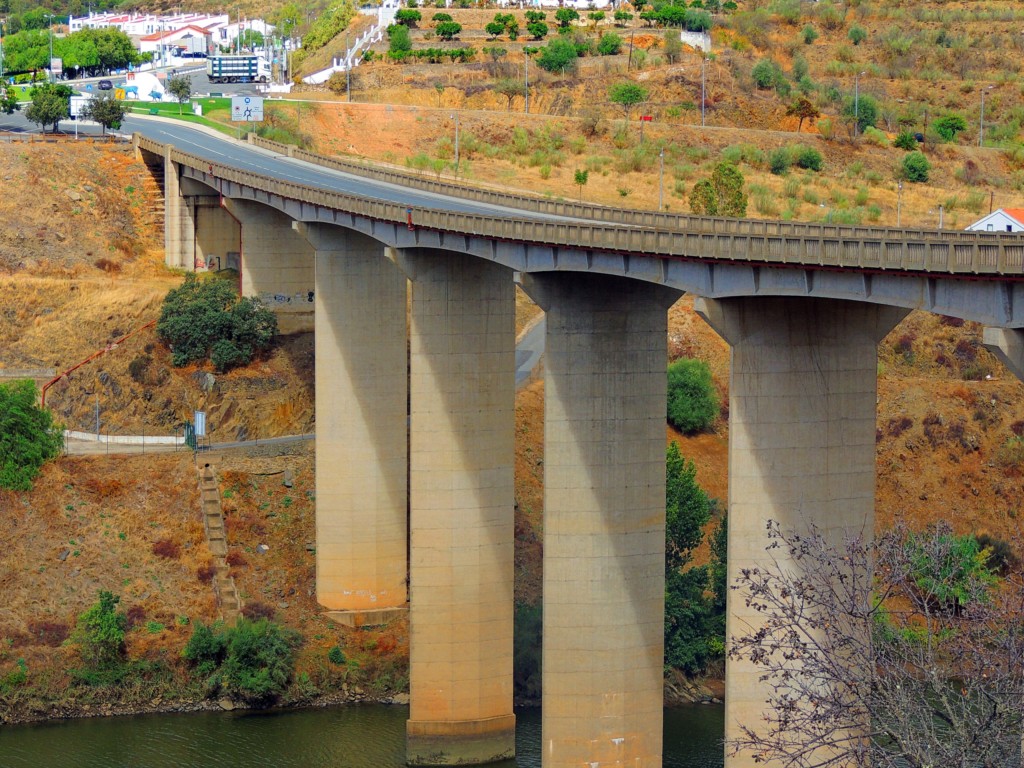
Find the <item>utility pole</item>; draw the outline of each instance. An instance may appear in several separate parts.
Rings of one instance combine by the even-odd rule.
[[[346,98],[347,102],[351,103],[351,72],[352,60],[351,51],[349,48],[349,37],[346,29],[345,43],[346,49]]]
[[[854,136],[859,135],[859,77],[867,73],[865,72],[860,72],[855,75],[855,115]]]
[[[701,73],[701,126],[705,127],[706,124],[705,119],[706,93],[706,64],[707,60],[706,56],[702,58]]]
[[[659,201],[658,210],[663,211],[663,196],[664,164],[664,159],[665,151],[663,147],[659,154],[660,165],[659,172]]]
[[[981,91],[981,100],[979,124],[979,140],[978,147],[983,147],[984,130],[984,117],[985,95],[986,91],[991,89],[994,86],[989,86]]]
[[[525,76],[525,114],[529,114],[529,85],[528,70],[529,54],[524,52]]]
[[[456,178],[458,177],[460,160],[459,147],[459,118],[457,113],[453,113],[451,116],[455,124],[455,137],[454,158]]]
[[[903,185],[901,179],[897,185],[898,190],[897,209],[897,227],[901,227],[901,198]]]

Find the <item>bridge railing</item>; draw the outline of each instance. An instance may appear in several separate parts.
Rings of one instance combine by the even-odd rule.
[[[964,241],[974,243],[980,235],[996,240],[1003,238],[1003,233],[983,233],[954,230],[936,230],[854,226],[686,215],[620,208],[497,191],[428,178],[411,172],[369,165],[363,162],[319,155],[294,146],[268,140],[249,133],[250,144],[314,164],[362,177],[453,197],[555,216],[638,227],[713,234],[748,235],[771,237],[840,237],[846,239],[876,239],[889,240],[903,237],[918,240]]]
[[[549,246],[577,252],[590,251],[616,254],[625,259],[636,256],[790,265],[858,268],[866,270],[1024,276],[1024,237],[994,236],[990,233],[947,233],[908,231],[883,228],[859,228],[783,223],[778,227],[764,226],[775,222],[680,217],[695,224],[686,231],[572,220],[552,220],[491,216],[416,207],[411,214],[414,227],[464,235]],[[261,198],[274,195],[377,221],[406,225],[410,212],[404,205],[283,181],[216,163],[171,147],[168,159],[197,171],[198,178],[216,188],[219,179],[258,190]],[[138,147],[162,155],[166,145],[139,136]]]

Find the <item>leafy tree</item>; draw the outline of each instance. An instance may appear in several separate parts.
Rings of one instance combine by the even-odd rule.
[[[29,380],[18,380],[0,385],[0,487],[12,490],[31,490],[32,484],[44,462],[58,456],[63,446],[61,429],[53,423],[51,412],[36,407],[37,391],[34,381]]]
[[[583,187],[588,183],[589,177],[589,170],[577,169],[574,173],[574,183],[579,186],[580,192],[580,199],[582,202]]]
[[[683,21],[683,26],[687,31],[698,32],[705,32],[711,29],[713,23],[711,15],[706,11],[691,8],[686,10]]]
[[[547,36],[549,29],[548,24],[538,21],[527,23],[527,30],[533,39],[538,40],[542,39]]]
[[[575,70],[576,60],[578,56],[576,47],[572,42],[563,38],[552,40],[542,48],[537,60],[538,66],[547,71],[554,72],[562,72]]]
[[[904,156],[901,165],[902,174],[905,179],[912,182],[927,182],[930,170],[930,164],[927,158],[922,152],[916,150],[910,152]]]
[[[80,113],[83,118],[97,122],[102,126],[103,134],[109,128],[116,129],[120,128],[128,108],[125,102],[116,98],[111,90],[95,95],[85,103]]]
[[[449,41],[456,37],[462,30],[462,25],[453,21],[439,22],[435,27],[435,31],[439,38]]]
[[[303,16],[302,12],[295,2],[289,2],[279,8],[270,18],[271,22],[281,35],[285,37],[290,37],[292,32],[298,27],[302,20]]]
[[[397,24],[408,27],[415,27],[422,18],[421,11],[411,8],[403,8],[396,11],[395,18]]]
[[[179,104],[179,116],[182,112],[183,104],[190,100],[192,92],[192,85],[191,78],[187,75],[182,74],[170,77],[167,82],[166,89]]]
[[[769,544],[756,566],[741,571],[734,596],[753,608],[761,620],[751,620],[731,641],[730,658],[746,660],[766,688],[768,708],[763,718],[744,724],[731,750],[757,754],[758,761],[773,765],[895,768],[905,766],[1016,766],[1021,762],[1021,721],[1024,714],[1024,620],[1019,577],[1001,589],[993,589],[994,576],[986,569],[972,537],[956,537],[946,523],[917,534],[898,527],[871,541],[812,528],[793,532],[769,521]]]
[[[621,38],[615,33],[609,32],[601,36],[597,46],[597,50],[600,55],[615,55],[619,53],[623,43]]]
[[[682,358],[669,365],[667,370],[668,382],[667,415],[669,423],[686,434],[691,434],[707,429],[719,415],[719,401],[709,368],[705,362],[694,359]]]
[[[84,662],[95,669],[110,668],[118,665],[124,659],[127,616],[116,608],[120,598],[105,590],[100,590],[98,601],[78,617],[77,625],[71,639],[77,644]]]
[[[6,70],[10,72],[35,72],[47,68],[49,61],[49,38],[46,33],[38,30],[32,30],[5,35],[3,41],[3,51]]]
[[[696,183],[690,194],[690,204],[692,212],[697,215],[714,216],[718,216],[718,199],[714,188],[709,180],[705,179]]]
[[[531,10],[525,10],[525,17],[528,23],[543,22],[546,18],[546,13],[541,11]]]
[[[917,149],[918,143],[916,138],[913,132],[908,130],[904,130],[899,132],[899,133],[893,141],[893,146],[907,151],[911,151]]]
[[[505,29],[505,25],[503,22],[495,21],[490,21],[485,26],[485,31],[490,38],[494,39],[504,33]]]
[[[408,27],[400,24],[388,26],[387,31],[389,39],[389,48],[388,53],[394,58],[400,58],[407,54],[412,50],[412,42]]]
[[[746,217],[747,195],[743,190],[744,186],[744,178],[740,171],[732,164],[725,162],[720,162],[715,168],[712,175],[711,182],[717,196],[719,215],[730,217]]]
[[[238,47],[250,50],[255,50],[263,47],[265,43],[265,38],[262,32],[250,28],[242,30],[238,37]]]
[[[682,55],[682,44],[679,34],[673,30],[665,31],[663,39],[663,49],[666,59],[669,64],[674,64],[678,62]]]
[[[631,111],[637,105],[646,101],[649,95],[648,89],[641,85],[630,81],[615,83],[608,89],[608,97],[609,101],[620,106],[623,110],[625,122],[628,122]]]
[[[47,125],[53,125],[53,132],[56,132],[59,121],[69,117],[69,101],[73,91],[69,86],[50,83],[43,83],[30,89],[31,103],[26,110],[26,117],[32,122],[38,123],[44,131]]]
[[[494,86],[494,91],[507,99],[507,105],[508,111],[511,111],[513,100],[518,96],[525,96],[526,92],[526,87],[525,83],[517,78],[505,78],[497,81]]]
[[[623,27],[634,18],[634,14],[628,12],[620,9],[614,12],[614,16],[617,26]]]
[[[22,108],[18,102],[16,91],[13,88],[2,90],[2,97],[0,97],[0,112],[10,115]]]
[[[788,107],[786,112],[787,116],[794,116],[798,117],[798,134],[802,128],[802,123],[806,120],[815,120],[820,116],[820,112],[814,104],[804,96],[800,96]]]
[[[605,19],[605,13],[602,11],[592,11],[587,14],[588,18],[593,24],[595,26]]]
[[[936,132],[944,141],[953,142],[957,134],[967,128],[967,123],[963,116],[958,114],[953,113],[944,116],[935,121],[933,125]]]
[[[855,24],[848,29],[848,38],[854,45],[858,45],[866,40],[868,36],[867,32],[862,26]]]
[[[863,133],[866,128],[875,125],[878,119],[879,109],[877,101],[871,96],[866,94],[848,97],[844,102],[842,113],[847,122],[857,134]]]
[[[561,7],[555,13],[555,18],[558,23],[560,28],[568,28],[572,22],[579,19],[579,13],[574,9],[567,7]]]
[[[189,273],[180,287],[170,291],[164,301],[157,325],[158,336],[172,348],[172,362],[176,367],[210,358],[217,370],[222,371],[234,366],[247,364],[258,353],[268,348],[277,330],[276,317],[256,298],[239,298],[228,281],[216,279],[198,280],[194,273]]]
[[[696,466],[682,457],[677,444],[673,443],[667,448],[666,469],[665,649],[665,664],[692,675],[702,672],[711,659],[723,656],[725,604],[718,602],[717,590],[708,595],[711,576],[719,577],[720,563],[713,559],[711,566],[689,567],[693,552],[703,540],[703,528],[710,519],[714,504],[696,482]]]
[[[774,88],[785,79],[779,66],[774,61],[767,59],[762,59],[751,69],[751,75],[755,85],[760,89],[769,89]]]

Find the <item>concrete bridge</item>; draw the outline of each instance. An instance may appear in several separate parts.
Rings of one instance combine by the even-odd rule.
[[[835,536],[873,530],[877,343],[911,308],[918,308],[986,323],[986,341],[1019,375],[1024,368],[1024,239],[1010,235],[830,226],[692,217],[629,211],[474,190],[315,156],[285,146],[240,147],[159,126],[134,137],[140,155],[165,179],[167,264],[185,269],[233,254],[245,294],[265,296],[287,330],[316,328],[317,596],[322,606],[350,624],[371,623],[408,608],[411,625],[410,711],[406,748],[410,764],[450,765],[494,761],[513,754],[512,667],[513,591],[514,274],[546,312],[543,747],[544,768],[661,767],[667,309],[684,291],[698,295],[698,310],[732,347],[730,404],[729,579],[764,555],[766,520],[794,526],[812,520]],[[767,694],[753,669],[733,662],[727,672],[727,738],[760,719]],[[729,634],[756,618],[729,596]],[[751,755],[727,758],[729,768],[754,765]]]

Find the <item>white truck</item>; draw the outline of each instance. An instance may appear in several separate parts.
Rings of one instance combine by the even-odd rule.
[[[207,57],[207,74],[211,83],[219,84],[228,83],[248,83],[252,82],[267,83],[271,77],[270,67],[262,56],[254,54],[246,55],[220,55]]]

